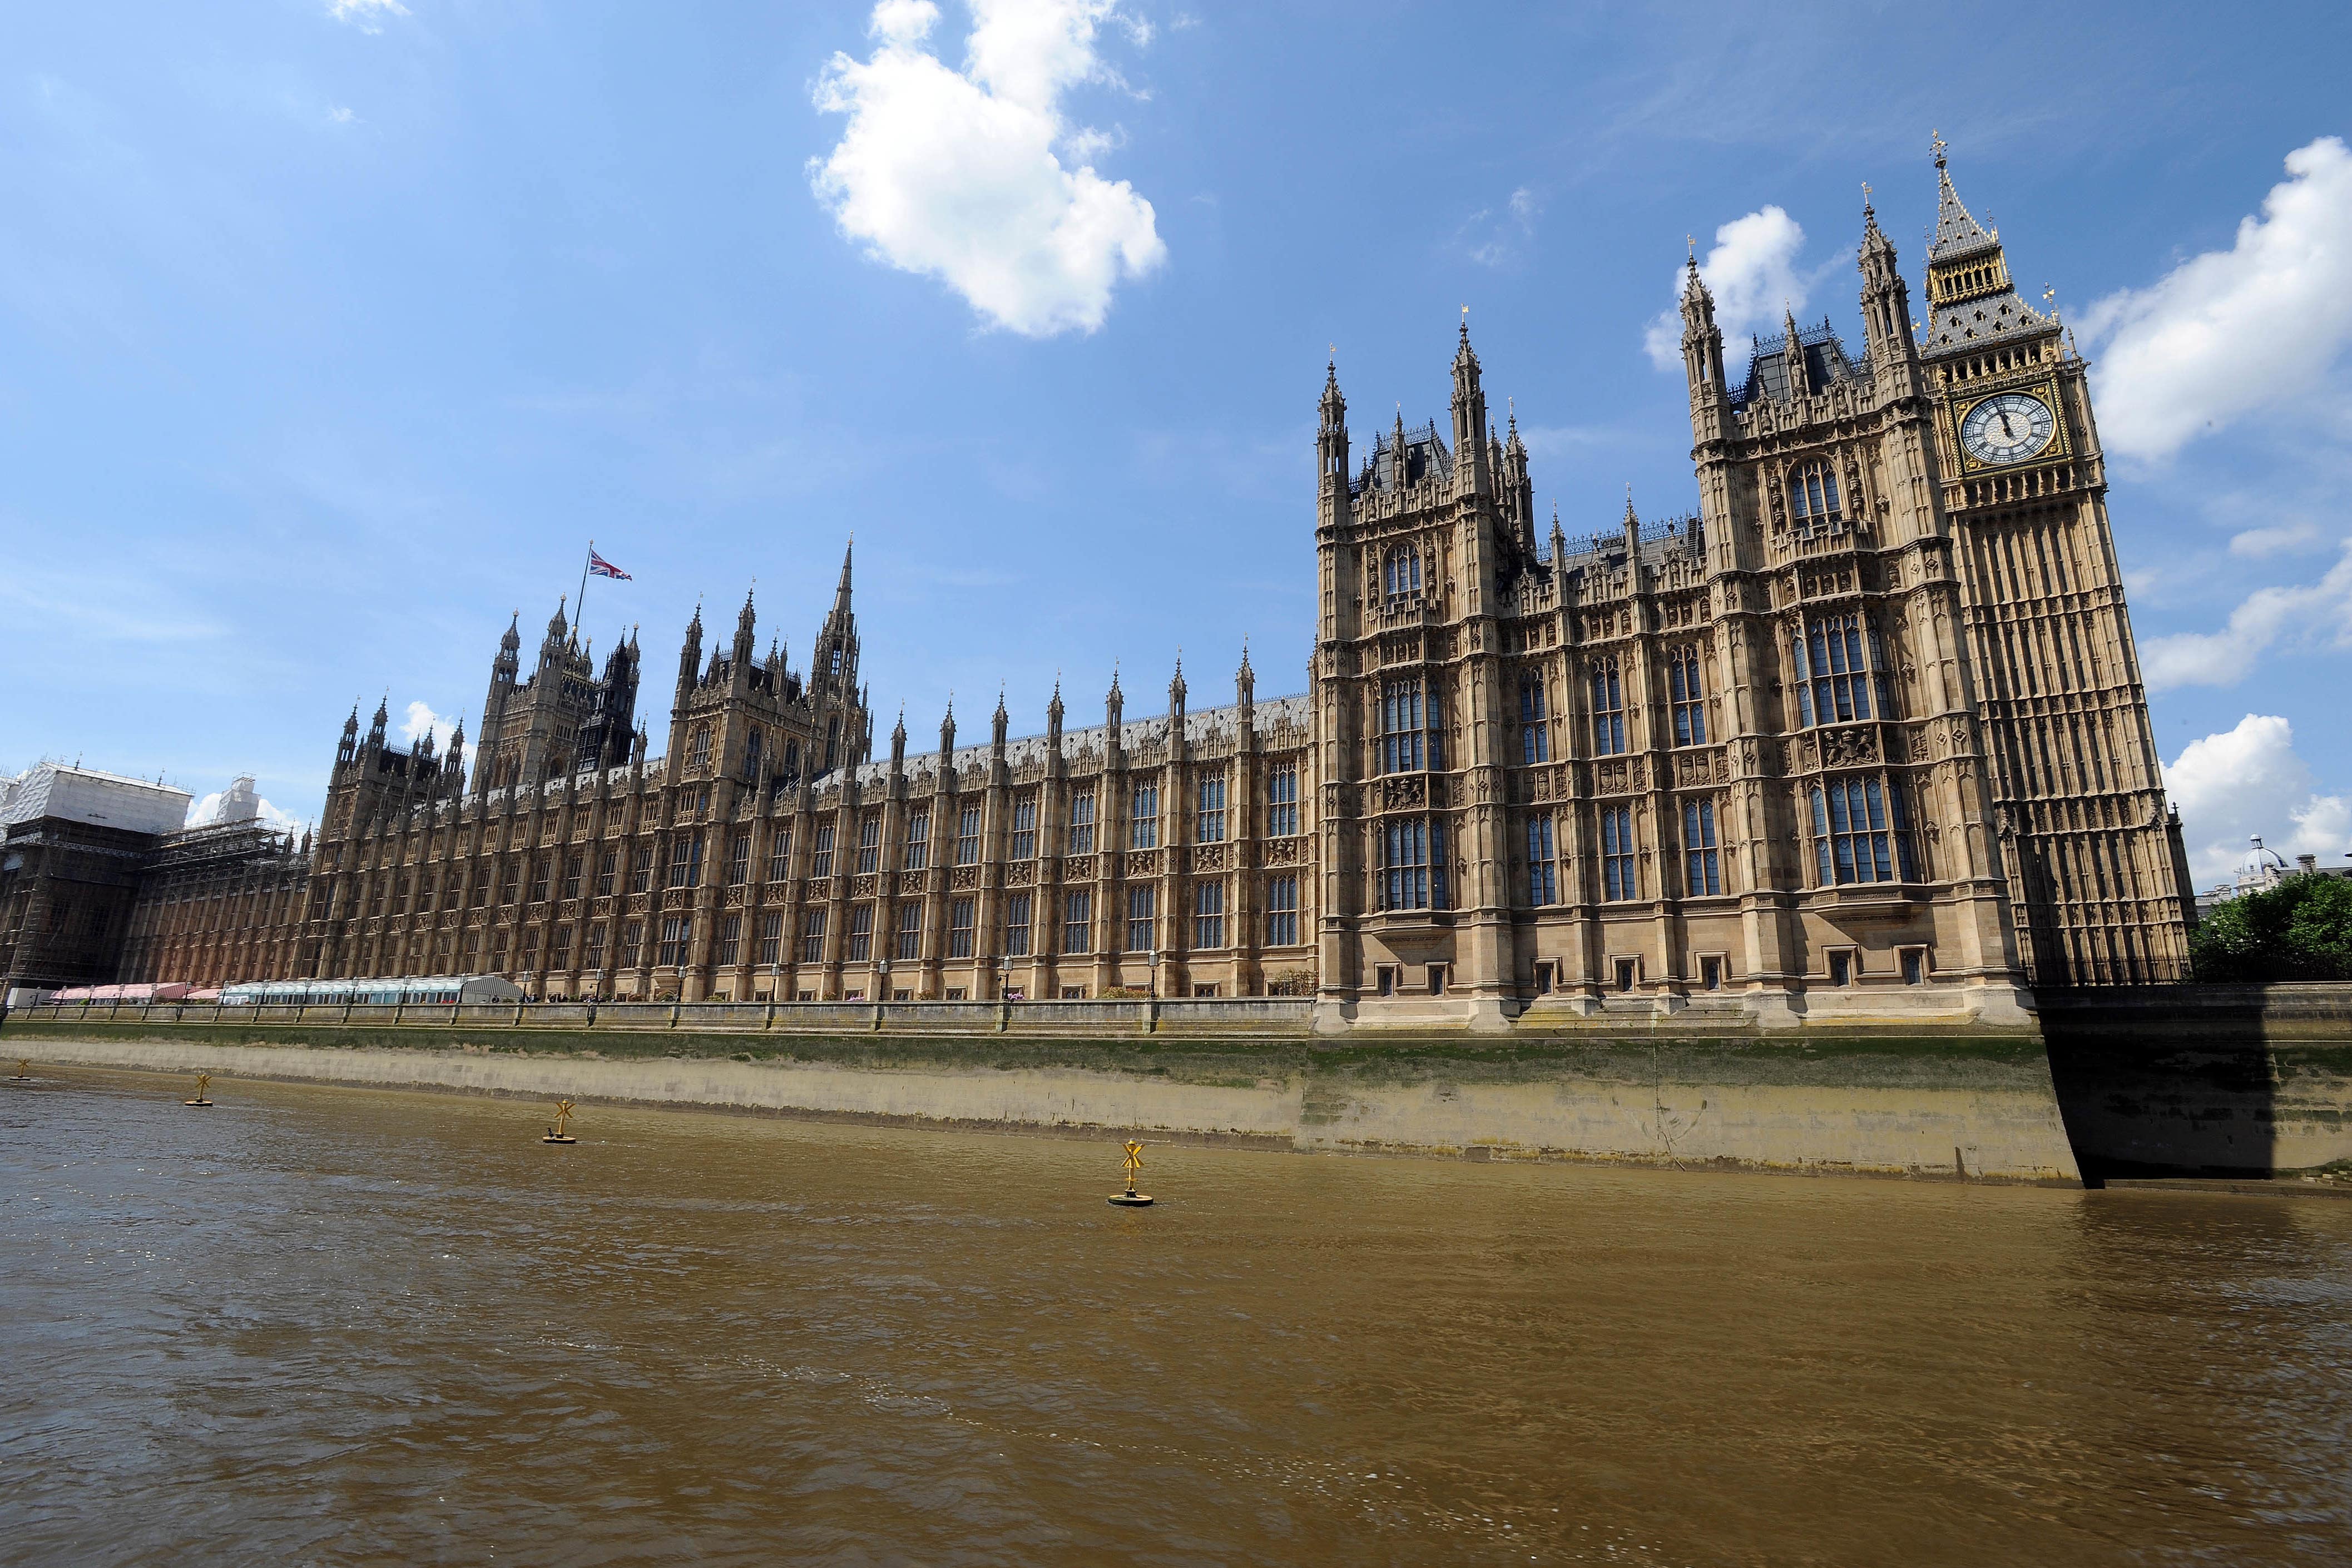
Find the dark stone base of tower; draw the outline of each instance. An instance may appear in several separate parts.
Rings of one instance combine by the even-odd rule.
[[[2056,320],[2015,295],[1998,239],[1962,207],[1938,162],[1941,207],[1919,328],[1891,244],[1864,207],[1859,353],[1823,323],[1754,342],[1737,386],[1696,267],[1682,300],[1697,509],[1571,538],[1538,528],[1526,447],[1492,426],[1466,326],[1456,345],[1448,423],[1391,427],[1355,467],[1335,369],[1321,398],[1317,524],[1319,610],[1308,693],[1258,704],[1244,658],[1231,706],[1192,712],[1180,669],[1164,715],[1129,722],[1114,680],[1101,726],[1066,733],[1058,690],[1043,735],[1014,740],[1000,702],[987,744],[958,747],[950,713],[934,755],[875,760],[846,562],[805,676],[755,644],[748,600],[730,646],[703,660],[700,614],[687,631],[662,757],[637,724],[635,636],[596,668],[559,610],[526,680],[513,628],[498,653],[471,785],[461,736],[443,758],[347,723],[320,835],[294,862],[184,874],[137,918],[124,977],[203,981],[499,972],[541,998],[858,1000],[1314,995],[1320,1029],[1489,1027],[1624,1009],[1736,1015],[1750,1023],[2028,1023],[2032,989],[2171,981],[2187,977],[2186,859],[2164,799],[2105,500],[2106,480],[2083,365]]]

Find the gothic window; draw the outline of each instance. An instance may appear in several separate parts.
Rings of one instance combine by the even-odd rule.
[[[856,872],[859,874],[872,874],[878,872],[881,823],[878,813],[868,813],[860,820]]]
[[[1030,951],[1033,896],[1026,892],[1009,894],[1006,904],[1003,951],[1007,956],[1026,956]]]
[[[769,913],[762,915],[761,920],[757,962],[761,966],[774,967],[782,963],[783,916],[781,913]]]
[[[1528,859],[1531,904],[1538,905],[1558,904],[1558,873],[1554,821],[1549,814],[1531,816],[1528,821]]]
[[[1066,894],[1063,902],[1064,916],[1061,952],[1066,955],[1084,955],[1091,952],[1091,891],[1077,891]]]
[[[1155,950],[1156,887],[1147,886],[1130,886],[1128,895],[1128,915],[1126,930],[1126,951],[1150,953]]]
[[[1066,832],[1066,854],[1086,854],[1093,852],[1095,835],[1095,795],[1090,789],[1075,794],[1070,801],[1069,819]],[[1084,947],[1073,951],[1085,952]]]
[[[771,883],[780,883],[787,880],[790,857],[792,830],[790,822],[780,822],[775,827],[769,854],[766,879]]]
[[[1696,746],[1707,743],[1705,705],[1705,694],[1699,653],[1696,647],[1685,647],[1671,652],[1668,663],[1669,691],[1674,737],[1675,746]]]
[[[802,925],[800,962],[808,966],[823,962],[827,912],[824,907],[814,907],[804,911]]]
[[[835,833],[835,824],[828,821],[816,825],[813,849],[812,878],[824,879],[832,876]]]
[[[976,803],[969,803],[961,807],[955,863],[960,866],[974,865],[979,862],[982,817],[982,807]]]
[[[593,971],[600,971],[604,968],[608,928],[600,922],[587,928],[583,957],[583,968]]]
[[[1788,485],[1790,517],[1799,529],[1835,527],[1843,523],[1843,516],[1835,468],[1827,463],[1816,462],[1802,465],[1791,473]]]
[[[901,962],[915,961],[920,958],[922,911],[919,902],[908,902],[898,906],[896,958]]]
[[[709,765],[712,734],[708,725],[696,727],[690,739],[688,768],[689,771],[698,772]]]
[[[1423,757],[1423,685],[1418,678],[1384,682],[1381,691],[1379,716],[1377,771],[1384,774],[1421,769]]]
[[[1384,557],[1382,570],[1383,592],[1387,598],[1395,599],[1419,594],[1423,589],[1422,560],[1418,549],[1408,544],[1391,547]]]
[[[1415,818],[1388,821],[1380,829],[1378,882],[1382,908],[1392,910],[1444,907],[1444,824]]]
[[[1132,788],[1129,848],[1139,850],[1156,848],[1158,843],[1158,805],[1159,790],[1157,785],[1139,783]]]
[[[631,870],[630,893],[642,894],[650,890],[655,850],[651,845],[639,845],[634,852]]]
[[[1522,675],[1520,686],[1520,720],[1522,727],[1523,762],[1530,765],[1549,760],[1549,737],[1544,682],[1540,674],[1530,672]]]
[[[975,945],[975,899],[967,897],[951,900],[950,909],[949,950],[947,955],[951,958],[969,958],[973,956]]]
[[[829,720],[825,747],[824,772],[830,773],[837,765],[837,761],[841,727],[840,717],[836,716]],[[838,659],[836,651],[836,667]]]
[[[741,777],[745,782],[758,782],[763,748],[763,735],[755,727],[750,733],[746,742]]]
[[[1275,764],[1268,775],[1268,805],[1266,831],[1269,837],[1289,837],[1298,833],[1297,766],[1294,761]]]
[[[1852,612],[1843,614],[1809,618],[1797,634],[1793,659],[1801,727],[1872,718],[1874,692],[1876,688],[1881,710],[1885,709],[1883,678],[1874,679],[1873,668],[1883,658],[1874,625],[1869,628],[1870,659],[1864,657],[1864,618]]]
[[[1627,749],[1625,716],[1620,673],[1616,660],[1611,657],[1597,664],[1591,672],[1592,712],[1595,756],[1605,756],[1622,754]]]
[[[661,921],[658,949],[656,961],[658,967],[677,967],[685,963],[689,922],[683,916],[667,916]]]
[[[1196,841],[1202,843],[1222,842],[1225,838],[1226,800],[1226,779],[1221,773],[1200,779],[1197,782],[1198,809],[1196,829]]]
[[[1631,806],[1618,805],[1601,809],[1601,831],[1604,898],[1611,901],[1628,900],[1639,897],[1637,868]]]
[[[928,836],[929,815],[928,809],[914,810],[908,817],[907,840],[902,851],[902,870],[917,871],[926,869],[928,862]]]
[[[530,883],[530,902],[535,903],[543,902],[549,895],[551,867],[549,858],[543,855],[532,857]]]
[[[1293,873],[1269,878],[1266,886],[1265,943],[1272,946],[1296,946],[1298,941],[1298,877]]]
[[[751,836],[748,830],[735,833],[730,845],[727,878],[728,885],[734,886],[741,885],[749,881],[751,846]]]
[[[783,775],[788,779],[797,778],[799,771],[799,752],[796,739],[787,739],[784,754]]]
[[[1221,881],[1205,881],[1195,884],[1193,948],[1198,949],[1213,949],[1224,946],[1224,887]]]
[[[690,833],[679,836],[672,841],[669,853],[667,885],[674,889],[689,889],[698,885],[703,846],[700,833]]]
[[[635,968],[640,966],[643,944],[643,923],[633,921],[624,925],[621,947],[622,956],[621,967],[625,968]]]
[[[1685,801],[1683,808],[1683,835],[1686,863],[1685,894],[1692,896],[1718,894],[1722,890],[1717,839],[1715,805],[1712,801]]]
[[[1034,794],[1021,797],[1014,801],[1012,831],[1011,857],[1018,862],[1034,858],[1036,852],[1036,821],[1037,802]]]
[[[1915,879],[1906,810],[1901,790],[1885,789],[1877,777],[1840,779],[1811,789],[1818,885],[1892,881]]]
[[[731,914],[722,917],[718,933],[717,951],[714,960],[715,967],[730,967],[740,963],[741,941],[741,916]]]
[[[875,906],[870,904],[859,904],[851,907],[845,957],[847,962],[861,963],[868,961],[871,956],[871,943]]]
[[[506,862],[499,902],[502,905],[510,905],[517,902],[520,869],[518,861],[510,859]]]

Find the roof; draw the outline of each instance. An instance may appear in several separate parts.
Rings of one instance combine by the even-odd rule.
[[[1820,324],[1797,329],[1796,348],[1802,356],[1807,383],[1817,392],[1837,382],[1864,382],[1871,376],[1866,354],[1858,360],[1847,354],[1831,321],[1825,317]],[[1787,333],[1752,340],[1751,361],[1744,385],[1732,398],[1736,409],[1763,398],[1784,402],[1790,396],[1790,340]]]
[[[1433,421],[1403,431],[1402,482],[1399,476],[1399,446],[1394,431],[1377,437],[1373,452],[1351,484],[1351,493],[1360,493],[1368,487],[1390,491],[1433,479],[1442,484],[1451,482],[1453,468],[1452,456]]]
[[[1931,263],[1954,259],[1998,247],[1998,232],[1980,225],[1958,197],[1942,157],[1937,159],[1939,185],[1939,199],[1937,223],[1927,258]]]
[[[188,792],[157,783],[54,762],[42,762],[16,779],[0,783],[0,827],[50,818],[147,834],[159,834],[177,830],[184,824],[192,798]]]
[[[1239,727],[1239,706],[1228,706],[1186,713],[1185,733],[1188,743],[1195,747],[1236,737]],[[1312,715],[1309,695],[1298,694],[1255,703],[1254,727],[1261,732],[1286,727],[1306,727]],[[1165,741],[1170,725],[1167,714],[1121,724],[1121,747],[1130,751]],[[1107,725],[1063,732],[1063,755],[1073,757],[1105,750],[1108,736]],[[1008,740],[1005,756],[1009,768],[1045,761],[1048,739],[1043,735]],[[951,758],[958,771],[985,766],[991,758],[992,745],[983,743],[956,748]],[[937,751],[919,755],[910,751],[905,762],[905,775],[911,779],[935,776],[938,764]],[[861,785],[887,780],[891,773],[887,757],[858,765],[851,771]]]

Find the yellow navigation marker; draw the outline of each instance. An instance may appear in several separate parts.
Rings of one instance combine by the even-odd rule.
[[[1151,1205],[1154,1200],[1150,1195],[1139,1194],[1136,1189],[1137,1176],[1142,1166],[1141,1151],[1144,1145],[1139,1141],[1129,1140],[1122,1144],[1126,1153],[1125,1168],[1128,1174],[1126,1190],[1109,1196],[1108,1202],[1114,1206],[1128,1207],[1143,1207]]]
[[[196,1097],[184,1102],[184,1105],[194,1107],[210,1107],[215,1103],[208,1096],[208,1088],[211,1079],[210,1073],[198,1073],[196,1083]]]
[[[541,1141],[546,1144],[574,1144],[578,1140],[568,1133],[567,1127],[573,1112],[573,1102],[567,1098],[557,1103],[557,1121]]]
[[[20,1059],[18,1070],[15,1076],[17,1080],[25,1080],[29,1078],[29,1059]]]

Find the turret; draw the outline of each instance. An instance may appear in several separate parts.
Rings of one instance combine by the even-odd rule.
[[[369,751],[380,751],[385,747],[388,718],[388,693],[373,716],[364,745]]]
[[[454,796],[462,787],[465,767],[466,734],[462,717],[455,727],[445,759],[442,776],[446,782],[442,793]]]
[[[1057,674],[1047,709],[1047,736],[1049,762],[1057,763],[1061,759],[1065,711],[1060,688],[1060,680]]]
[[[1783,361],[1787,381],[1789,396],[1792,399],[1801,399],[1811,394],[1814,390],[1791,308],[1784,306],[1784,332],[1786,348]]]
[[[1327,382],[1318,404],[1318,465],[1319,523],[1327,528],[1344,522],[1349,508],[1349,444],[1345,420],[1346,405],[1336,379],[1336,360],[1327,367]]]
[[[562,664],[567,647],[569,631],[564,612],[569,596],[560,596],[558,607],[547,625],[540,654],[538,668],[544,669]]]
[[[1901,274],[1895,247],[1877,225],[1865,185],[1864,232],[1856,263],[1864,279],[1861,298],[1867,349],[1874,367],[1882,367],[1916,356],[1916,343],[1908,307],[1907,286]]]
[[[992,757],[994,763],[1001,765],[1004,762],[1008,741],[1009,716],[1005,706],[1003,690],[1001,685],[999,700],[992,717]]]
[[[749,591],[740,614],[732,651],[733,671],[738,683],[747,681],[753,661],[755,642],[755,614],[752,592]]]
[[[903,779],[905,771],[905,758],[908,737],[904,721],[904,709],[902,705],[891,738],[890,775],[893,779]]]
[[[1713,298],[1699,272],[1694,254],[1688,258],[1680,305],[1684,327],[1682,347],[1694,420],[1704,406],[1727,401],[1728,394],[1723,361],[1723,338],[1717,321]]]
[[[342,729],[336,755],[336,765],[339,769],[352,764],[355,755],[359,732],[358,712],[356,703]]]
[[[1108,731],[1107,754],[1115,762],[1123,750],[1123,694],[1120,686],[1118,669],[1115,664],[1114,678],[1105,698],[1106,727]]]
[[[940,737],[939,771],[940,787],[943,789],[953,786],[953,754],[955,746],[956,726],[950,695],[940,727]]]
[[[1453,363],[1454,390],[1452,403],[1456,486],[1480,496],[1490,492],[1492,481],[1484,434],[1488,426],[1477,359],[1468,339],[1466,309],[1460,327],[1458,350]]]
[[[852,566],[853,544],[845,550],[835,599],[820,629],[810,673],[812,689],[845,697],[856,692],[858,643],[852,603]]]
[[[703,632],[698,602],[685,635],[680,655],[677,692],[677,706],[683,706],[695,687],[700,659]]]
[[[1254,729],[1254,706],[1255,677],[1245,640],[1241,663],[1235,675],[1235,699],[1240,728],[1245,736]]]
[[[1499,466],[1506,511],[1511,515],[1525,548],[1532,555],[1535,541],[1531,484],[1528,451],[1517,429],[1515,409],[1509,413],[1507,436],[1500,450]]]

